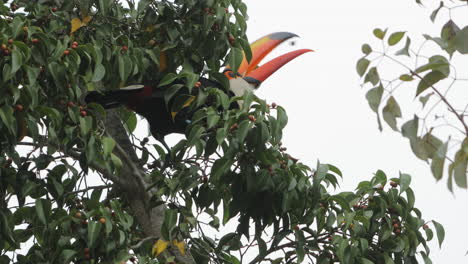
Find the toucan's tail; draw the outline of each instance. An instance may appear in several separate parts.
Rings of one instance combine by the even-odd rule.
[[[97,103],[102,105],[106,109],[114,108],[123,105],[127,104],[132,96],[142,92],[145,86],[142,85],[134,85],[130,86],[117,90],[113,90],[102,92],[93,91],[88,93],[85,98],[85,103]]]

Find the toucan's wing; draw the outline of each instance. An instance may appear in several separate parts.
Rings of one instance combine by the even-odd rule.
[[[299,50],[293,51],[280,56],[249,72],[244,78],[247,82],[257,87],[265,80],[271,75],[283,66],[292,60],[301,55],[305,53],[313,51],[309,49],[301,49]]]

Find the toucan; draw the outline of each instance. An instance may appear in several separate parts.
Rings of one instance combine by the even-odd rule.
[[[161,87],[149,85],[133,85],[127,87],[103,92],[103,93],[95,91],[88,93],[84,100],[88,103],[97,103],[102,105],[106,109],[117,107],[123,105],[146,118],[149,123],[151,132],[155,138],[168,148],[164,141],[165,136],[172,133],[185,133],[185,129],[191,123],[191,116],[194,112],[181,114],[170,112],[171,106],[166,104],[164,96],[167,87]],[[259,87],[261,83],[277,70],[290,61],[304,53],[313,51],[309,49],[302,49],[290,52],[278,57],[259,67],[258,65],[262,59],[281,43],[298,35],[287,32],[276,32],[263,37],[254,42],[250,45],[252,53],[251,61],[247,61],[246,55],[235,73],[228,64],[223,73],[229,80],[229,87],[231,96],[241,96],[247,91],[253,91]],[[200,76],[198,84],[203,87],[217,87],[221,88],[221,84],[215,81]]]

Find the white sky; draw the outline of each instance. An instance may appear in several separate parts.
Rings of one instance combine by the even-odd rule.
[[[438,35],[441,24],[433,25],[428,18],[433,9],[420,7],[412,0],[377,1],[373,0],[347,1],[316,1],[306,0],[284,1],[269,1],[245,0],[250,18],[248,22],[248,35],[251,41],[271,32],[282,31],[291,31],[301,36],[294,47],[285,44],[275,52],[272,57],[293,49],[310,48],[317,52],[303,55],[265,81],[257,95],[286,108],[289,118],[283,141],[290,154],[301,159],[301,161],[313,167],[318,158],[321,162],[335,164],[343,171],[345,178],[341,186],[342,191],[353,190],[360,181],[369,179],[378,168],[384,170],[389,177],[398,177],[399,171],[413,175],[412,184],[416,197],[416,206],[422,210],[424,220],[433,219],[443,224],[446,230],[446,238],[442,250],[439,251],[435,237],[429,244],[432,250],[431,257],[434,263],[466,263],[468,259],[465,255],[468,249],[468,230],[466,226],[468,215],[466,208],[467,191],[457,189],[455,196],[447,190],[445,177],[440,183],[436,183],[427,165],[412,154],[407,140],[387,127],[382,133],[378,130],[375,115],[370,109],[365,98],[365,90],[360,88],[360,81],[355,69],[356,62],[362,55],[360,45],[373,40],[372,30],[377,27],[384,28],[389,27],[389,31],[407,31],[412,37],[425,33]],[[468,8],[463,8],[462,12],[467,12]],[[461,27],[468,23],[460,23]],[[436,3],[439,1],[424,1]]]

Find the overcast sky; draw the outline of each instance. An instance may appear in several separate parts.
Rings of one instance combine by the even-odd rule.
[[[348,1],[313,1],[309,0],[271,1],[246,0],[250,18],[248,22],[248,35],[251,41],[271,32],[282,31],[291,31],[301,36],[294,47],[285,44],[274,53],[273,57],[290,50],[301,48],[311,48],[317,52],[305,54],[276,73],[262,85],[257,95],[285,107],[289,116],[289,123],[285,131],[284,142],[290,153],[312,167],[318,159],[322,162],[336,165],[343,171],[345,178],[341,186],[342,191],[353,190],[360,181],[369,179],[378,168],[384,170],[389,177],[398,177],[399,171],[412,175],[412,184],[416,197],[416,207],[420,208],[426,220],[434,219],[443,224],[446,230],[446,239],[441,251],[434,240],[429,243],[432,250],[431,257],[434,263],[467,263],[468,237],[466,201],[468,197],[466,190],[458,190],[455,196],[447,190],[445,177],[440,183],[436,183],[427,165],[412,154],[407,139],[387,128],[382,133],[378,130],[375,115],[370,109],[365,98],[365,90],[361,89],[359,78],[355,70],[356,61],[362,56],[360,49],[361,45],[372,40],[372,30],[376,27],[384,28],[389,27],[389,31],[407,31],[412,37],[424,33],[435,35],[440,31],[440,24],[433,25],[429,19],[432,8],[420,7],[411,0],[378,1],[372,0]],[[465,93],[464,101],[468,102],[468,94]],[[468,8],[464,8],[463,12],[467,13]],[[466,21],[460,25],[467,25]]]

